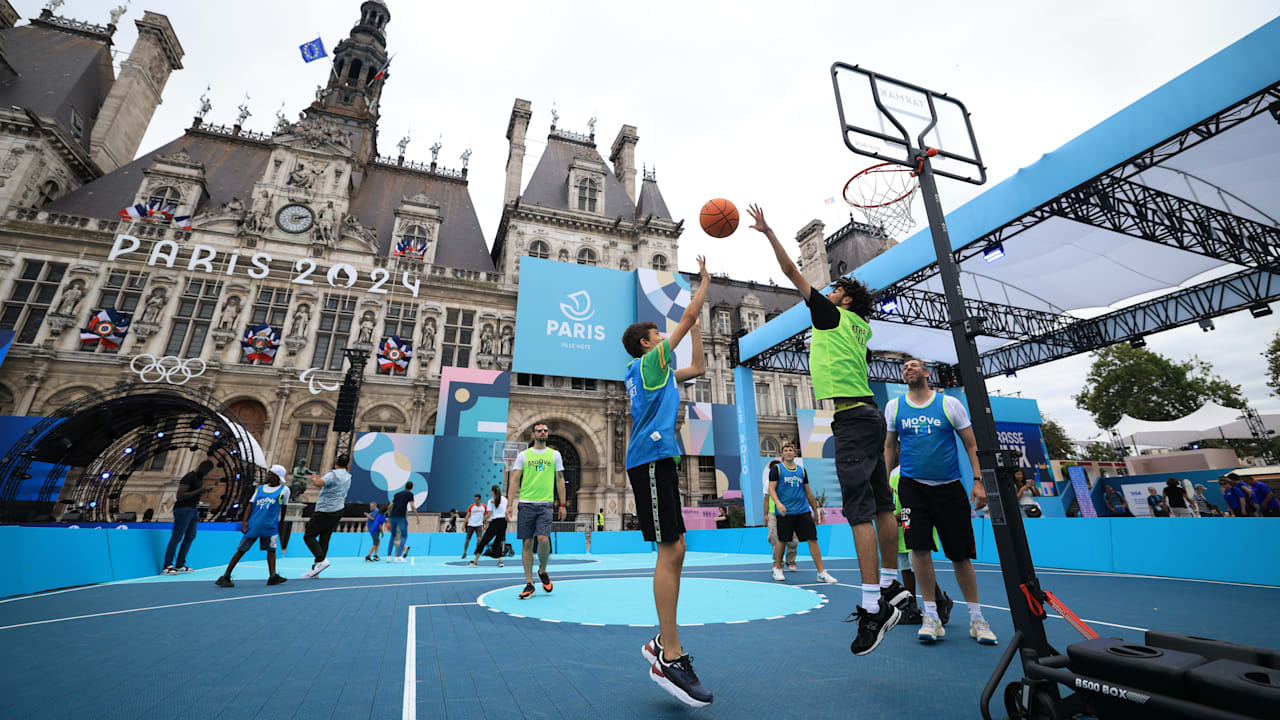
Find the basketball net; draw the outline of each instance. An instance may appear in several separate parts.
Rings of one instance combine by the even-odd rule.
[[[844,187],[843,197],[850,206],[859,210],[870,225],[878,227],[889,237],[895,237],[911,229],[915,224],[911,211],[912,199],[919,189],[919,183],[915,172],[910,168],[891,163],[883,163],[869,167],[854,175]]]

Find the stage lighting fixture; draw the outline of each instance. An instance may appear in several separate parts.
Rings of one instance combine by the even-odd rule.
[[[204,422],[201,418],[193,418],[190,422],[190,428],[196,430],[200,429],[204,426]]]
[[[988,245],[983,252],[983,257],[986,262],[993,262],[1002,258],[1005,256],[1005,251],[1001,242],[996,242]]]
[[[241,475],[240,473],[236,473],[235,475],[235,479],[241,479]]]
[[[898,307],[897,299],[894,295],[889,294],[881,297],[879,303],[879,307],[880,311],[887,314],[895,312]]]
[[[217,438],[221,436],[221,431],[216,429],[213,433],[213,437]]]
[[[165,432],[163,431],[158,431],[155,435],[156,438],[161,438],[165,437]]]
[[[108,480],[111,476],[111,472],[102,472],[100,475],[100,479],[104,480]]]
[[[95,501],[93,501],[89,503],[88,507],[91,508],[96,508],[97,504],[99,504]]]
[[[1147,343],[1144,338],[1139,336],[1134,338],[1129,341],[1130,347],[1137,349],[1145,347]]]
[[[233,456],[237,454],[238,451],[235,449],[233,449],[229,451],[229,454]]]
[[[123,449],[123,454],[127,455],[131,455],[134,451],[134,447],[127,447]]]
[[[1208,332],[1215,329],[1215,325],[1212,319],[1208,318],[1203,318],[1198,322],[1200,329],[1204,332]]]
[[[1256,304],[1249,306],[1249,311],[1254,318],[1259,318],[1271,315],[1273,312],[1268,303],[1257,303]]]
[[[1192,444],[1191,447],[1194,450],[1196,450],[1200,449],[1200,448],[1199,444]]]

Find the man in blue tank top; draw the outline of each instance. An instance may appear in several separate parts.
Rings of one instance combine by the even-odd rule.
[[[982,644],[996,644],[997,640],[981,613],[975,573],[971,561],[977,555],[971,521],[970,498],[979,510],[985,503],[985,493],[976,456],[976,441],[967,412],[960,400],[934,391],[928,387],[928,372],[921,361],[912,359],[903,364],[903,377],[908,386],[908,394],[890,401],[886,408],[887,435],[885,449],[886,464],[892,466],[901,460],[901,477],[898,488],[906,548],[911,551],[911,564],[924,601],[923,618],[918,637],[922,643],[933,643],[946,635],[938,613],[933,560],[933,533],[936,528],[945,556],[951,561],[970,614],[970,636]],[[956,447],[957,434],[966,449],[974,476],[972,494],[965,494]]]
[[[769,473],[769,493],[775,508],[779,546],[792,542],[793,536],[808,543],[817,572],[817,582],[836,585],[837,579],[825,571],[818,543],[816,525],[817,503],[813,495],[805,469],[795,462],[796,452],[794,444],[788,441],[782,446],[782,462],[771,466]],[[784,580],[781,565],[781,552],[774,551],[773,579]]]
[[[660,633],[642,647],[642,653],[649,664],[649,678],[683,703],[699,708],[711,704],[713,694],[700,683],[679,640],[676,610],[685,549],[683,521],[676,464],[681,454],[676,439],[676,425],[680,408],[679,383],[701,376],[705,371],[705,357],[696,324],[711,282],[704,258],[699,255],[700,283],[674,330],[665,338],[653,322],[633,323],[621,337],[626,350],[634,359],[627,366],[625,383],[630,401],[632,428],[626,458],[628,476],[636,502],[636,516],[645,540],[658,544],[653,588]],[[693,329],[692,366],[673,369],[674,348]]]
[[[252,548],[254,540],[258,540],[261,548],[266,551],[269,573],[268,585],[283,584],[287,579],[276,574],[276,549],[278,545],[279,524],[290,497],[290,491],[283,483],[287,470],[277,463],[270,468],[266,483],[257,487],[244,513],[241,528],[243,536],[239,545],[223,575],[217,579],[215,584],[220,587],[234,587],[231,577],[234,568],[245,553]]]

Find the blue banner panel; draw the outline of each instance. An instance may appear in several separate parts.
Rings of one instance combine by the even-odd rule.
[[[491,498],[491,485],[503,483],[503,464],[493,462],[493,440],[485,438],[445,436],[436,436],[431,475],[433,481],[430,493],[420,510],[432,512],[447,512],[451,509],[457,509],[461,513],[472,503],[474,494],[480,494],[482,498]]]
[[[0,365],[2,365],[5,357],[11,346],[16,332],[12,330],[0,330]]]
[[[522,256],[513,360],[514,372],[622,381],[631,357],[621,345],[622,334],[637,316],[635,273]]]
[[[507,435],[510,381],[509,372],[445,366],[441,370],[441,381],[435,434],[486,438],[490,440],[505,440]]]
[[[754,491],[755,480],[761,476],[763,464],[760,456],[753,374],[751,369],[740,364],[734,371],[736,394],[736,415],[740,461],[740,487],[743,491],[745,522],[750,525],[756,525],[755,520],[763,517],[762,494]]]
[[[28,477],[21,480],[14,501],[37,501],[50,502],[58,499],[67,474],[67,468],[33,460],[25,472]],[[0,457],[7,453],[10,448],[21,440],[28,431],[46,418],[37,416],[0,416]],[[50,481],[49,492],[42,498],[40,492],[46,481]]]

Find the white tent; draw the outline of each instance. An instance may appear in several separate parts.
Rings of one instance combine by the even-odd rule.
[[[1143,421],[1124,415],[1114,428],[1128,445],[1149,445],[1163,447],[1177,447],[1207,439],[1253,439],[1253,435],[1244,419],[1243,411],[1210,402],[1183,418],[1167,421]],[[1280,414],[1260,415],[1266,429],[1280,433]]]
[[[236,447],[245,459],[252,464],[262,468],[269,468],[270,466],[260,445],[254,436],[240,424],[223,415],[219,414],[219,418],[229,426],[234,436]]]

